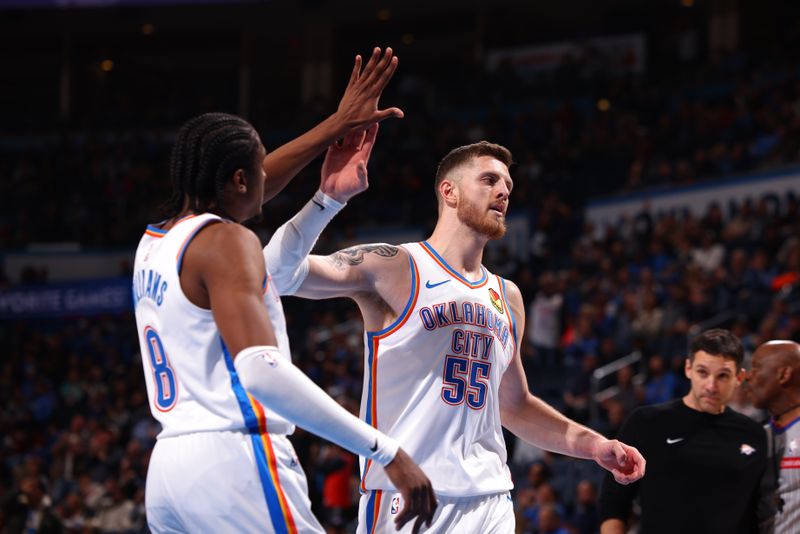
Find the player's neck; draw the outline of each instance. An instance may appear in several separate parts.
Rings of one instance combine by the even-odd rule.
[[[440,220],[431,236],[427,241],[450,266],[468,279],[476,279],[481,276],[481,266],[484,247],[489,239],[478,234],[464,225],[458,225],[448,224]]]
[[[173,227],[179,222],[188,217],[195,214],[193,211],[185,208],[180,212],[174,216],[165,221],[161,226],[161,230],[169,230]]]
[[[800,416],[800,400],[794,398],[788,400],[785,405],[769,410],[773,415],[773,419],[776,424],[780,426],[785,426],[787,425]]]

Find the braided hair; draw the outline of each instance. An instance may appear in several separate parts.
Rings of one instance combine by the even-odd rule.
[[[261,163],[256,157],[261,141],[255,129],[243,118],[223,113],[207,113],[189,120],[180,128],[171,154],[170,173],[174,193],[165,206],[169,218],[178,214],[184,209],[187,198],[189,208],[198,213],[208,211],[230,218],[223,204],[223,192],[225,185],[236,170],[243,168],[248,176],[255,172]]]

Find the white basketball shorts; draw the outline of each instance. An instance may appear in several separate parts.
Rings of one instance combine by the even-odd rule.
[[[153,533],[239,532],[244,533],[324,533],[323,529],[311,512],[306,478],[287,436],[278,434],[252,435],[245,432],[200,432],[157,440],[148,468],[145,500],[148,525]]]
[[[438,506],[430,528],[423,527],[421,532],[441,534],[447,533],[458,534],[472,533],[491,534],[513,534],[515,530],[515,518],[512,500],[509,492],[460,498],[437,496]],[[399,531],[395,530],[394,520],[403,508],[403,499],[399,492],[375,490],[362,495],[359,504],[358,534],[378,534],[411,533],[414,521],[409,522]]]

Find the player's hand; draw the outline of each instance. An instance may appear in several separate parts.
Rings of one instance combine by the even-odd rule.
[[[381,121],[390,117],[403,118],[403,113],[401,109],[393,107],[382,110],[378,109],[378,105],[381,94],[396,70],[399,59],[394,55],[392,49],[387,47],[382,56],[380,48],[376,47],[363,70],[361,72],[362,60],[360,55],[356,56],[354,65],[349,82],[341,99],[335,115],[346,131],[356,128],[366,128],[369,124]]]
[[[395,520],[396,530],[400,529],[409,521],[416,517],[412,532],[417,534],[423,524],[429,527],[437,507],[437,501],[430,481],[415,462],[400,448],[392,462],[385,466],[385,471],[390,480],[401,493],[404,505],[402,509]]]
[[[330,146],[322,166],[320,190],[330,197],[342,203],[346,202],[355,195],[367,189],[368,185],[367,165],[376,137],[378,129],[378,124],[374,123],[366,130],[353,130],[345,136],[343,140]]]
[[[636,448],[630,446],[616,440],[603,440],[597,447],[593,455],[594,460],[600,465],[611,472],[617,482],[621,484],[629,484],[638,480],[644,476],[646,461]]]

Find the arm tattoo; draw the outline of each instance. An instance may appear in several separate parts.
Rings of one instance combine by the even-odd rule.
[[[346,265],[353,266],[363,263],[365,254],[369,253],[373,253],[383,257],[395,257],[398,253],[398,247],[390,245],[361,245],[345,249],[335,253],[327,258],[337,270],[344,270]]]

